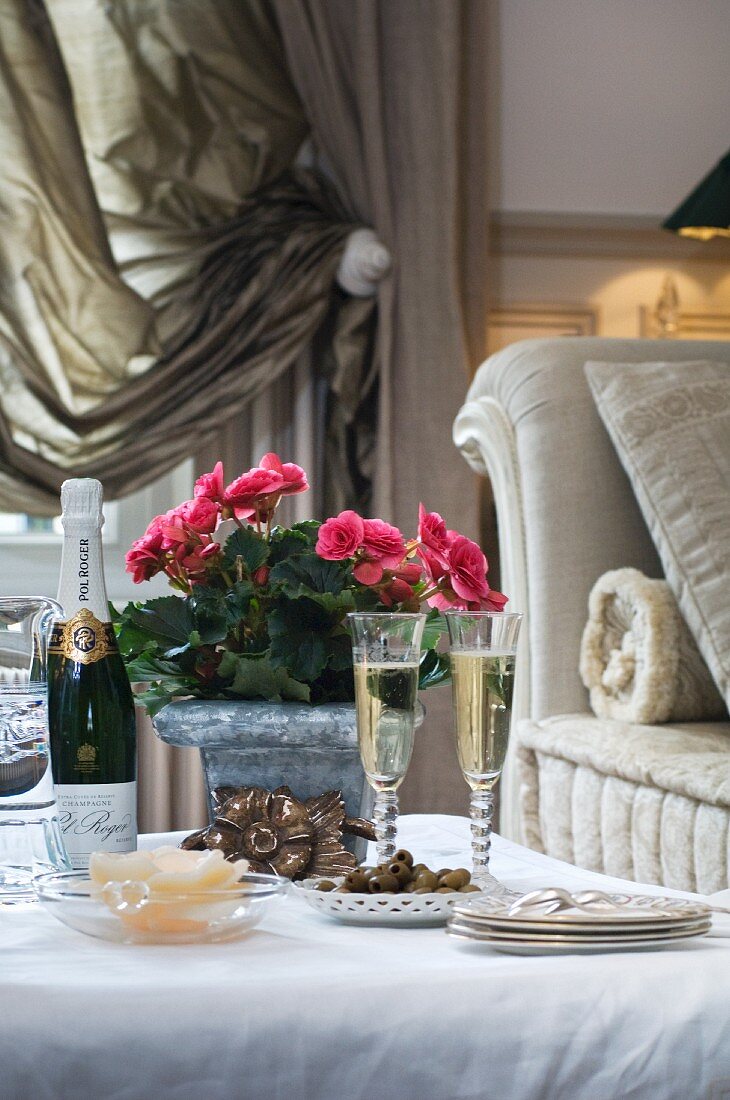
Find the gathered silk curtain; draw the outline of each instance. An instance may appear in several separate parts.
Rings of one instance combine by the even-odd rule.
[[[330,420],[330,432],[346,423],[351,456],[374,481],[373,511],[410,532],[415,530],[419,500],[443,514],[449,525],[474,538],[479,534],[476,482],[451,442],[451,429],[472,371],[486,355],[488,224],[487,163],[487,3],[475,0],[273,0],[292,79],[306,111],[313,137],[331,169],[349,216],[373,226],[394,257],[393,275],[380,284],[377,301],[378,319],[374,364],[340,357],[334,383],[345,401]],[[455,761],[448,688],[428,692],[424,697],[427,715],[403,789],[403,807],[450,811],[463,810],[467,792]],[[377,378],[377,392],[361,373],[370,369]]]
[[[56,508],[59,483],[68,475],[100,477],[110,498],[128,493],[174,466],[287,370],[331,311],[334,278],[345,238],[354,225],[329,185],[310,171],[288,171],[308,127],[290,82],[270,6],[261,0],[217,0],[209,5],[190,0],[104,4],[88,0],[5,0],[0,7],[0,330],[0,508],[45,513]]]
[[[0,25],[0,509],[48,513],[56,507],[59,483],[68,475],[101,477],[110,496],[119,496],[154,479],[192,451],[210,448],[224,423],[235,418],[233,464],[260,458],[262,438],[297,444],[291,425],[298,367],[309,380],[298,394],[311,424],[324,424],[326,455],[316,463],[324,513],[357,505],[413,533],[420,499],[472,538],[478,533],[476,486],[450,439],[471,369],[485,356],[487,229],[486,142],[486,2],[478,0],[44,0],[1,0]],[[447,695],[428,692],[429,716],[408,778],[404,805],[435,810],[461,808],[466,794],[453,757]],[[345,236],[360,224],[372,226],[393,254],[393,269],[370,302],[331,291]],[[307,132],[333,186],[316,173],[291,168]],[[302,356],[307,348],[324,381],[313,385]],[[145,820],[148,828],[173,824],[169,817]],[[179,796],[173,782],[164,797]]]

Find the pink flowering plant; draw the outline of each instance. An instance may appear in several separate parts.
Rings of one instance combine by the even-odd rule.
[[[126,554],[126,566],[137,584],[163,573],[178,594],[127,605],[115,625],[131,681],[150,685],[141,697],[152,714],[174,697],[294,700],[316,703],[354,700],[354,689],[347,612],[358,610],[413,612],[429,608],[421,662],[420,687],[431,686],[448,679],[448,661],[436,647],[445,627],[442,612],[449,608],[502,610],[507,598],[488,586],[486,557],[475,543],[447,527],[443,517],[420,506],[417,536],[410,539],[382,519],[367,519],[348,509],[320,524],[311,520],[286,528],[273,524],[276,508],[284,497],[309,489],[305,470],[270,453],[255,467],[226,484],[221,462],[195,482],[194,497],[153,520]],[[228,519],[236,526],[224,541],[220,541],[220,524]]]

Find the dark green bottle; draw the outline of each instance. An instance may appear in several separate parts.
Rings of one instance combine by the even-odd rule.
[[[101,536],[103,495],[101,483],[92,479],[73,479],[63,483],[61,494],[64,540],[58,600],[64,610],[64,619],[54,625],[49,649],[48,670],[49,691],[48,708],[52,769],[60,821],[68,854],[74,868],[86,869],[92,851],[124,852],[136,849],[136,732],[133,696],[109,617],[103,570]]]

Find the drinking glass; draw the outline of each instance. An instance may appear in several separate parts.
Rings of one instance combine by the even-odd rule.
[[[33,875],[47,871],[70,869],[57,813],[50,762],[47,710],[46,654],[53,620],[62,617],[62,609],[55,601],[36,597],[0,597],[0,904],[34,901]]]
[[[391,863],[395,854],[396,823],[398,811],[397,789],[405,776],[412,755],[415,728],[421,639],[425,620],[423,613],[352,613],[348,616],[353,643],[356,713],[360,754],[367,780],[375,793],[373,816],[376,827],[377,863]]]
[[[470,807],[473,867],[472,881],[480,888],[492,893],[506,892],[489,872],[489,862],[495,789],[503,767],[509,742],[517,644],[522,615],[502,612],[476,611],[447,611],[445,615],[449,630],[453,709],[459,765],[471,790]]]

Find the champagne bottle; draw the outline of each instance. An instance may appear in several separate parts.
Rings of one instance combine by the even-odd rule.
[[[126,852],[136,848],[136,733],[133,697],[111,622],[104,578],[101,539],[103,490],[99,482],[92,479],[72,479],[62,483],[61,496],[64,537],[58,600],[64,611],[63,621],[55,622],[49,648],[49,723],[52,769],[61,826],[72,867],[86,869],[92,851]]]

